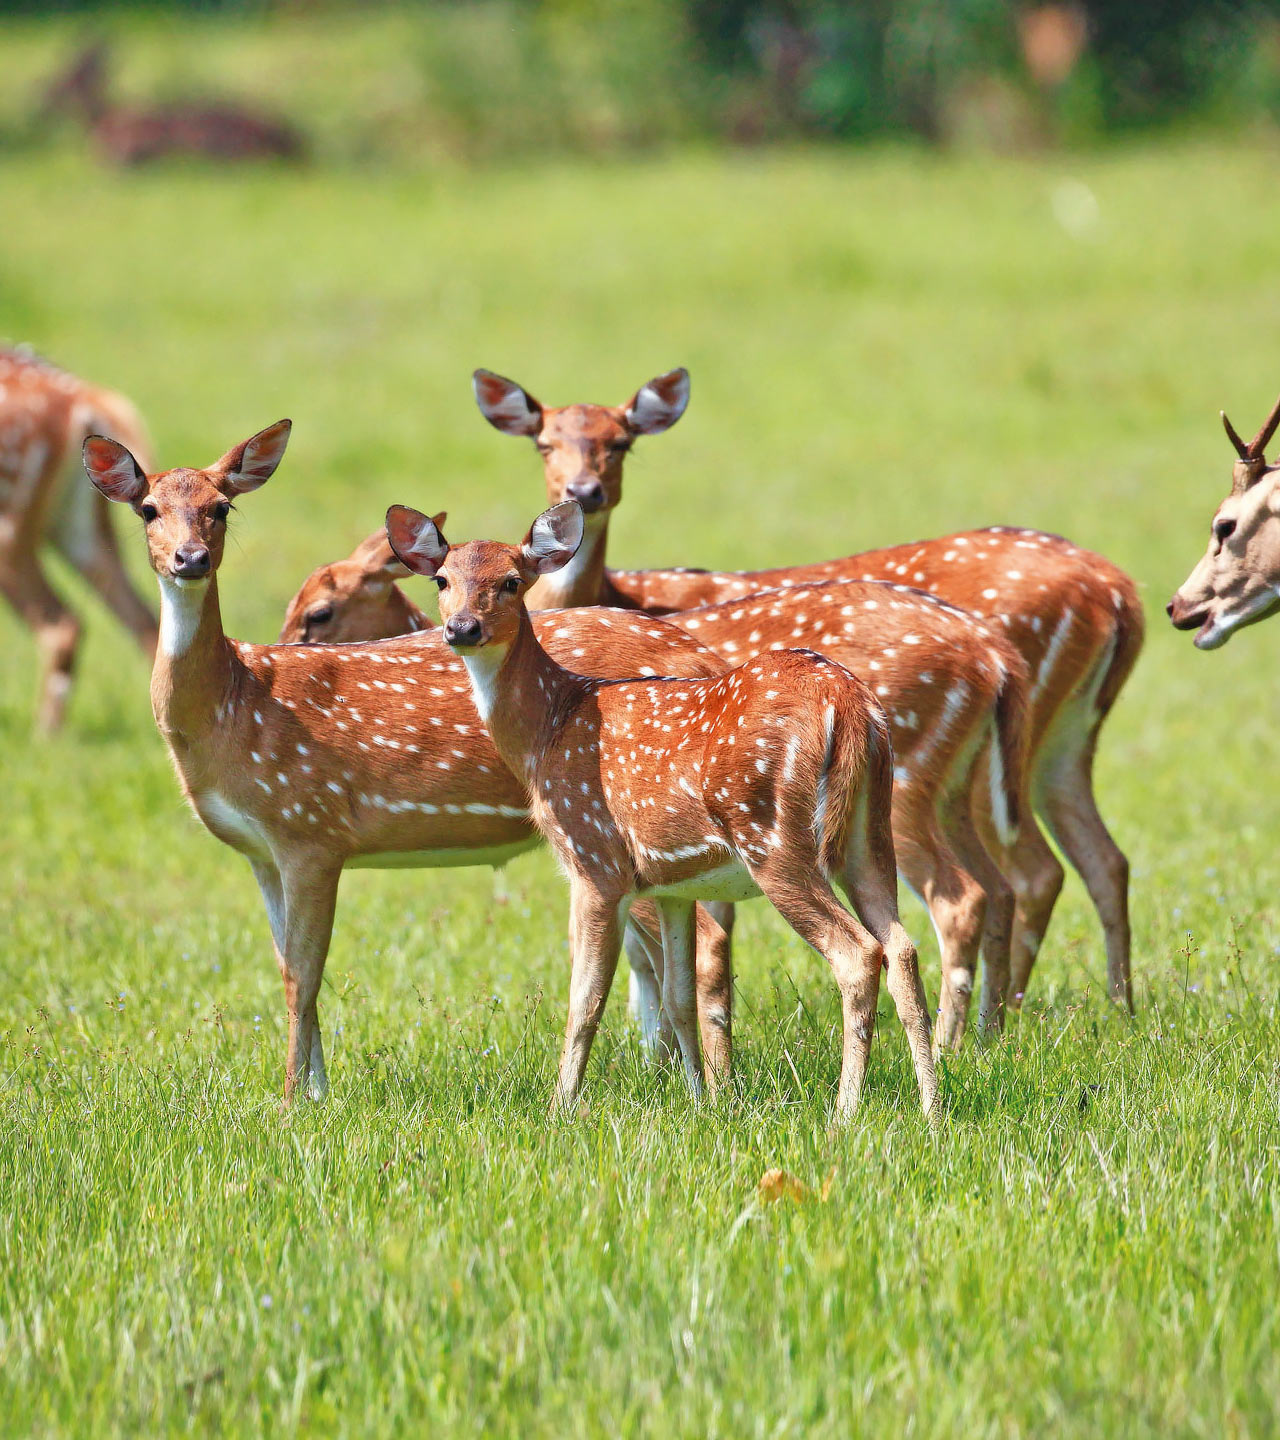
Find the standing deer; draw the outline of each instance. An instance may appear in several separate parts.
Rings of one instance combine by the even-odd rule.
[[[1025,800],[1025,730],[1028,682],[1025,663],[1000,630],[929,594],[883,581],[827,581],[757,595],[668,616],[733,666],[766,650],[805,645],[868,680],[891,721],[896,756],[893,817],[896,856],[904,878],[926,902],[939,939],[943,976],[934,1047],[958,1046],[965,1030],[979,944],[986,959],[978,1025],[984,1034],[1001,1027],[1007,996],[1014,895],[998,866],[1021,825],[1034,825]],[[415,629],[433,624],[389,578],[372,536],[346,561],[316,569],[291,602],[281,639],[370,640],[404,630],[407,612]],[[730,964],[731,906],[715,907],[714,944],[699,947],[698,973],[703,1045],[709,1071],[721,1078],[728,1073],[732,986]]]
[[[36,719],[40,731],[56,731],[64,718],[81,631],[80,621],[53,589],[41,563],[40,550],[48,542],[90,583],[150,658],[158,638],[155,618],[131,585],[121,560],[107,504],[79,477],[78,456],[85,436],[97,430],[114,436],[145,457],[149,448],[142,422],[131,403],[115,392],[91,385],[24,350],[0,349],[0,591],[34,634],[41,660]]]
[[[108,49],[101,41],[88,45],[46,89],[41,112],[46,116],[64,112],[84,124],[104,157],[116,165],[135,165],[174,155],[194,155],[216,160],[279,159],[297,161],[304,157],[305,147],[301,134],[283,119],[225,101],[176,101],[149,106],[120,105],[110,102],[106,76]]]
[[[741,598],[759,590],[827,580],[886,580],[913,585],[1002,626],[1026,663],[1031,678],[1029,736],[1031,801],[1086,886],[1104,930],[1109,995],[1132,1010],[1127,860],[1102,822],[1093,793],[1093,766],[1099,732],[1140,652],[1145,622],[1134,582],[1110,562],[1055,535],[1008,527],[987,528],[806,565],[739,573],[686,570],[614,571],[604,566],[609,518],[620,501],[624,458],[639,436],[662,432],[678,421],[689,402],[689,374],[680,368],[650,380],[623,406],[544,407],[517,384],[484,369],[474,372],[475,397],[486,420],[505,433],[533,439],[542,457],[549,503],[577,498],[589,512],[584,548],[573,564],[533,589],[531,606],[608,604],[662,614]],[[1006,859],[1016,897],[1010,1001],[1019,1003],[1062,885],[1063,870],[1036,827],[1027,825]]]
[[[263,894],[290,1016],[285,1092],[324,1095],[327,1085],[316,1006],[343,868],[497,865],[538,842],[522,787],[504,766],[474,714],[467,677],[436,631],[365,646],[257,646],[229,639],[222,630],[217,581],[232,502],[268,481],[283,456],[291,424],[281,421],[232,449],[207,469],[177,468],[148,476],[127,447],[98,435],[85,439],[83,455],[89,478],[106,499],[130,506],[141,519],[161,598],[161,623],[151,687],[154,715],[172,756],[185,797],[213,835],[247,857]],[[555,654],[606,674],[632,675],[643,669],[701,677],[719,673],[724,665],[678,628],[632,613],[584,611],[541,619],[538,627]]]
[[[850,1116],[861,1096],[882,966],[909,1041],[924,1110],[931,1113],[937,1098],[926,1006],[913,947],[898,919],[891,827],[892,753],[886,718],[867,687],[839,665],[809,651],[777,651],[709,680],[596,681],[562,669],[539,643],[524,598],[535,581],[570,564],[584,537],[583,512],[569,501],[539,515],[520,546],[476,541],[451,549],[431,519],[406,507],[391,507],[386,524],[393,550],[410,569],[437,579],[445,640],[465,661],[477,710],[505,761],[525,782],[534,821],[555,851],[570,883],[572,981],[555,1101],[564,1108],[575,1101],[615,970],[626,912],[640,896],[656,901],[664,943],[663,1004],[674,1028],[690,1090],[701,1093],[694,951],[694,902],[701,899],[739,900],[761,893],[832,968],[844,1003],[844,1045],[836,1114]],[[844,887],[860,918],[839,905],[831,880]]]
[[[1280,469],[1267,464],[1264,452],[1280,423],[1280,399],[1253,440],[1246,445],[1223,412],[1222,420],[1237,457],[1233,465],[1231,492],[1214,513],[1208,550],[1165,608],[1174,626],[1181,630],[1195,630],[1194,644],[1205,651],[1221,647],[1238,630],[1267,618],[1280,608]]]

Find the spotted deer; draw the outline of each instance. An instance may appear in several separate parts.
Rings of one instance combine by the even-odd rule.
[[[150,105],[115,104],[109,97],[107,81],[108,48],[99,40],[81,50],[67,69],[47,85],[42,106],[42,119],[65,113],[85,126],[102,157],[116,165],[137,165],[172,156],[197,156],[220,161],[275,159],[295,162],[304,158],[305,144],[299,132],[284,119],[226,100],[205,101],[185,99]]]
[[[86,579],[150,658],[156,646],[157,620],[133,588],[120,557],[107,503],[80,478],[78,460],[84,436],[97,430],[115,436],[145,458],[149,447],[140,416],[125,397],[84,381],[24,349],[0,349],[0,591],[35,637],[41,660],[36,719],[39,731],[54,732],[64,720],[81,633],[80,621],[54,589],[40,560],[43,547],[50,544]]]
[[[911,584],[1001,626],[1027,665],[1030,677],[1029,764],[1031,801],[1087,888],[1104,930],[1109,995],[1132,1010],[1128,897],[1129,866],[1098,812],[1093,790],[1093,765],[1100,729],[1138,658],[1145,630],[1135,583],[1109,561],[1058,536],[1014,527],[992,527],[816,563],[748,572],[676,570],[616,571],[604,565],[609,518],[621,499],[623,461],[638,436],[671,428],[687,407],[690,379],[682,368],[650,380],[623,408],[587,405],[544,407],[517,384],[486,370],[475,371],[474,388],[479,409],[496,429],[533,439],[542,457],[548,500],[552,504],[587,493],[592,505],[584,553],[572,567],[530,597],[534,605],[576,606],[603,603],[664,614],[741,598],[756,591],[829,580],[883,580]],[[1062,868],[1036,826],[1027,825],[1008,857],[1008,873],[1017,897],[1012,950],[1011,1004],[1019,1004],[1063,882]]]
[[[1001,630],[937,598],[899,583],[830,581],[752,595],[742,600],[668,616],[733,665],[764,650],[803,645],[838,661],[870,682],[891,721],[896,761],[893,810],[895,845],[900,872],[929,908],[942,952],[942,986],[934,1048],[959,1045],[965,1031],[979,944],[985,957],[978,1027],[987,1034],[1001,1027],[1007,998],[1014,895],[999,867],[1022,825],[1034,825],[1025,796],[1026,665]],[[395,633],[408,608],[420,627],[434,623],[391,582],[366,582],[360,565],[317,568],[291,603],[282,639],[302,639],[322,626],[324,636],[359,641]],[[717,906],[698,959],[699,1005],[707,1068],[724,1077],[729,1071],[732,906]],[[304,618],[319,611],[321,619],[308,626]],[[653,987],[646,973],[635,981]]]
[[[343,868],[497,865],[539,842],[522,787],[502,763],[476,716],[463,666],[434,630],[379,644],[311,647],[249,645],[224,635],[217,582],[232,503],[269,480],[283,456],[291,425],[283,420],[230,450],[212,466],[147,474],[127,447],[101,436],[89,436],[83,447],[84,466],[100,495],[131,507],[143,523],[148,555],[161,591],[161,626],[151,685],[152,706],[186,798],[211,834],[247,857],[263,894],[290,1020],[284,1093],[322,1096],[327,1088],[317,1006]],[[681,630],[647,616],[600,610],[538,619],[545,644],[571,663],[598,666],[602,674],[632,675],[642,669],[704,677],[722,672],[723,664]]]
[[[410,575],[391,550],[384,527],[380,527],[358,544],[348,558],[315,568],[289,603],[279,637],[280,643],[344,643],[382,639],[431,628],[435,623],[407,597],[395,582]],[[434,519],[442,526],[447,516],[442,512]]]
[[[1267,464],[1264,452],[1280,423],[1279,399],[1261,428],[1248,445],[1241,439],[1223,412],[1222,421],[1235,452],[1231,490],[1214,514],[1207,551],[1167,605],[1167,612],[1175,628],[1196,631],[1193,644],[1204,651],[1219,648],[1238,630],[1261,621],[1280,609],[1280,468]]]
[[[570,500],[539,515],[520,546],[478,541],[451,548],[429,518],[406,507],[391,507],[386,524],[392,547],[406,566],[437,581],[445,640],[467,666],[476,708],[508,766],[524,781],[535,821],[570,880],[572,974],[566,1031],[556,1087],[556,1104],[569,1107],[576,1098],[618,959],[622,923],[630,905],[643,896],[656,902],[664,942],[663,1004],[674,1028],[690,1090],[702,1091],[696,1013],[693,907],[698,899],[738,900],[763,893],[790,925],[830,963],[841,992],[845,1035],[836,1113],[851,1115],[861,1096],[882,965],[909,1042],[924,1110],[933,1111],[937,1097],[925,1001],[913,947],[898,919],[891,825],[892,749],[885,715],[865,685],[836,663],[804,650],[776,651],[710,680],[656,679],[609,682],[579,676],[557,664],[538,641],[524,598],[537,579],[570,565],[585,533],[582,507]],[[845,888],[859,919],[837,902],[831,881]]]

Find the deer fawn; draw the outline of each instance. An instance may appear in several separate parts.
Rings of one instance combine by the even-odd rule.
[[[711,680],[594,681],[559,667],[538,642],[524,598],[536,580],[569,565],[584,537],[583,513],[574,501],[541,514],[520,546],[478,541],[451,548],[429,518],[405,507],[391,507],[386,522],[392,548],[409,568],[437,579],[445,640],[465,660],[477,709],[502,757],[525,782],[535,823],[553,847],[570,883],[572,982],[556,1098],[565,1107],[576,1097],[618,959],[623,917],[639,896],[656,900],[664,940],[663,1002],[676,1034],[688,1084],[696,1095],[702,1086],[696,1023],[693,911],[697,899],[739,900],[763,892],[792,927],[829,961],[842,994],[845,1043],[836,1111],[847,1117],[860,1100],[882,967],[908,1037],[925,1113],[937,1102],[927,1012],[913,947],[898,919],[893,844],[889,823],[893,758],[886,719],[867,687],[836,663],[806,651],[777,651]],[[840,906],[831,887],[833,877],[845,888],[863,923]]]
[[[531,593],[531,604],[569,606],[603,603],[661,614],[736,599],[760,590],[827,580],[885,580],[910,584],[1001,625],[1027,664],[1031,680],[1029,734],[1030,795],[1035,808],[1084,881],[1105,933],[1109,995],[1132,1010],[1127,861],[1104,826],[1093,793],[1092,771],[1099,732],[1141,650],[1144,621],[1135,585],[1105,558],[1080,549],[1061,537],[1025,529],[993,527],[817,563],[742,574],[688,570],[613,571],[605,568],[608,519],[620,500],[624,458],[639,435],[657,433],[678,422],[688,402],[689,376],[680,368],[651,380],[622,408],[587,405],[545,408],[514,382],[481,369],[473,375],[477,404],[490,423],[505,433],[533,438],[542,456],[549,502],[587,496],[591,510],[583,553],[574,565]],[[1062,868],[1036,827],[1027,825],[1006,860],[1017,899],[1012,957],[1012,1004],[1021,999],[1063,881]]]
[[[235,447],[207,470],[180,468],[148,476],[125,446],[97,435],[84,441],[85,470],[104,497],[133,507],[144,523],[149,558],[161,592],[161,629],[151,688],[154,712],[186,797],[211,833],[248,858],[265,900],[289,1015],[286,1097],[302,1088],[319,1098],[327,1087],[316,1006],[343,868],[497,865],[538,842],[522,788],[505,768],[476,718],[464,669],[435,631],[369,646],[256,646],[228,639],[221,628],[217,580],[232,501],[268,481],[284,452],[291,426],[283,420]],[[539,621],[548,644],[573,663],[598,664],[603,672],[629,676],[644,666],[701,677],[720,673],[724,664],[677,628],[633,613],[584,611]]]
[[[1280,423],[1280,399],[1257,434],[1246,446],[1223,412],[1222,421],[1238,457],[1233,464],[1232,489],[1214,514],[1208,550],[1165,608],[1173,624],[1179,630],[1195,630],[1194,645],[1207,651],[1222,646],[1237,630],[1256,623],[1280,609],[1280,470],[1266,463],[1264,451]]]
[[[216,160],[273,159],[302,160],[305,148],[301,134],[284,120],[229,102],[176,101],[147,107],[112,104],[108,97],[106,74],[108,48],[101,41],[87,46],[66,70],[47,86],[41,112],[46,117],[63,112],[84,124],[104,157],[117,165],[134,165],[173,155],[197,155]]]
[[[92,431],[108,431],[145,457],[149,444],[135,408],[122,396],[87,383],[24,350],[0,349],[0,591],[34,633],[41,656],[37,725],[45,733],[57,729],[64,719],[81,629],[79,621],[53,589],[40,562],[40,548],[48,541],[85,577],[150,657],[156,646],[157,621],[131,585],[119,554],[107,504],[79,478],[76,466],[82,441]]]
[[[929,907],[942,951],[942,990],[935,1034],[936,1046],[958,1046],[964,1032],[980,939],[986,960],[978,1021],[984,1033],[1002,1025],[1007,994],[1014,895],[997,865],[1021,825],[1034,825],[1025,800],[1026,666],[1012,645],[987,622],[900,583],[821,582],[752,596],[743,600],[668,616],[732,665],[763,651],[804,644],[869,680],[892,724],[896,759],[893,814],[899,871]],[[317,568],[291,602],[281,639],[369,640],[400,632],[408,617],[417,629],[434,624],[396,585],[372,536],[346,561]],[[714,945],[699,944],[698,974],[703,1046],[708,1069],[721,1078],[729,1073],[732,905],[714,905]],[[642,969],[635,982],[653,985]]]

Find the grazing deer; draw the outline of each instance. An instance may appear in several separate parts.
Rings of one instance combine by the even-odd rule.
[[[224,636],[216,582],[233,501],[268,481],[284,452],[291,426],[283,420],[238,445],[207,469],[180,468],[147,475],[127,447],[98,435],[84,441],[84,466],[101,495],[132,508],[143,522],[149,558],[161,591],[161,624],[151,688],[153,709],[188,801],[212,834],[247,857],[263,893],[288,1006],[289,1036],[285,1092],[324,1095],[326,1082],[316,1003],[330,940],[340,874],[344,868],[497,865],[538,842],[522,787],[504,767],[476,716],[463,668],[434,631],[368,646],[255,646]],[[648,666],[667,674],[715,675],[724,665],[678,628],[633,613],[583,611],[539,620],[545,642],[567,660],[626,676]]]
[[[146,107],[113,104],[109,101],[106,76],[108,49],[103,42],[88,45],[45,91],[42,113],[46,116],[64,112],[84,124],[104,157],[118,165],[135,165],[174,155],[195,155],[218,160],[275,159],[298,161],[304,157],[305,145],[299,133],[283,119],[228,102],[177,101]]]
[[[111,434],[145,457],[149,444],[135,408],[124,397],[81,380],[25,350],[0,349],[0,591],[34,634],[42,659],[36,724],[44,733],[58,729],[64,717],[81,630],[78,619],[53,589],[41,564],[40,551],[49,542],[84,576],[150,657],[155,651],[157,622],[131,584],[119,554],[107,504],[79,478],[78,459],[83,438],[94,430]]]
[[[1145,622],[1134,582],[1109,561],[1053,535],[1026,529],[995,527],[872,551],[826,562],[744,573],[686,570],[614,571],[604,566],[609,515],[620,502],[623,460],[638,436],[660,432],[677,422],[687,406],[689,379],[681,368],[651,380],[622,408],[587,405],[545,408],[514,382],[484,370],[475,371],[474,390],[481,412],[498,430],[532,438],[542,456],[549,503],[588,494],[592,508],[582,557],[531,594],[532,605],[576,606],[603,603],[660,614],[733,600],[763,589],[830,580],[885,580],[910,584],[1002,626],[1028,666],[1031,682],[1029,734],[1030,795],[1035,809],[1084,881],[1104,929],[1109,995],[1132,1010],[1127,860],[1108,832],[1095,803],[1092,774],[1099,731],[1140,653]],[[1019,1003],[1063,882],[1062,868],[1035,826],[1025,826],[1006,863],[1017,898],[1012,957],[1011,1004]]]
[[[640,896],[657,902],[664,951],[663,995],[692,1093],[702,1090],[696,1016],[693,903],[700,899],[739,900],[763,892],[792,927],[830,962],[842,995],[845,1039],[836,1113],[849,1116],[861,1097],[882,966],[908,1038],[925,1113],[937,1102],[927,1011],[913,947],[898,919],[891,829],[892,753],[886,718],[867,687],[839,665],[807,651],[779,651],[709,680],[594,681],[561,668],[539,643],[524,598],[536,580],[569,565],[584,537],[583,511],[568,501],[541,514],[520,546],[478,541],[451,549],[431,519],[405,507],[391,507],[386,524],[393,550],[410,569],[437,579],[445,640],[466,663],[477,709],[507,765],[525,781],[534,821],[552,846],[570,882],[572,982],[555,1099],[563,1107],[575,1101],[614,973],[627,909]],[[844,887],[862,922],[839,905],[831,880]]]
[[[1280,423],[1280,399],[1253,440],[1246,445],[1223,412],[1222,421],[1237,456],[1233,468],[1231,492],[1214,513],[1208,550],[1165,608],[1175,628],[1196,631],[1194,645],[1207,651],[1223,646],[1235,631],[1261,621],[1280,608],[1280,469],[1267,464],[1264,452]]]
[[[942,989],[935,1033],[935,1046],[958,1046],[964,1033],[979,944],[986,958],[978,1022],[984,1034],[1002,1025],[1007,994],[1014,895],[991,855],[1002,857],[1021,824],[1034,825],[1025,802],[1025,729],[1028,680],[1024,662],[999,629],[921,591],[884,582],[830,581],[752,595],[742,600],[668,616],[732,666],[763,651],[805,644],[868,680],[892,722],[896,763],[893,813],[896,855],[902,875],[928,905],[942,952]],[[433,624],[391,581],[371,536],[348,561],[316,569],[292,601],[281,640],[300,640],[315,634],[354,642],[395,634],[409,612],[417,629]],[[699,948],[698,974],[703,1046],[708,1069],[720,1078],[728,1075],[732,989],[730,962],[732,906],[716,906],[714,945]],[[636,983],[654,984],[633,964]],[[371,562],[354,562],[367,549]]]

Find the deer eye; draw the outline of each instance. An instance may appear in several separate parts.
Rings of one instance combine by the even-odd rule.
[[[442,575],[437,575],[435,578],[435,582],[440,591],[444,591],[448,586],[448,581],[446,577]]]
[[[1235,530],[1237,523],[1235,519],[1224,517],[1214,522],[1213,533],[1219,543],[1225,542]]]
[[[146,524],[149,524],[158,518],[158,510],[156,506],[149,502],[144,502],[140,507],[140,514]]]
[[[625,438],[609,442],[607,448],[610,454],[615,455],[622,455],[627,453],[632,446],[633,442],[630,438]]]
[[[503,580],[501,588],[503,593],[512,594],[518,593],[521,583],[519,578],[513,576]]]
[[[231,507],[230,502],[223,500],[218,502],[213,506],[212,511],[213,517],[220,521],[225,521],[229,514]]]
[[[333,618],[333,608],[331,603],[317,608],[307,614],[307,624],[326,624]]]

